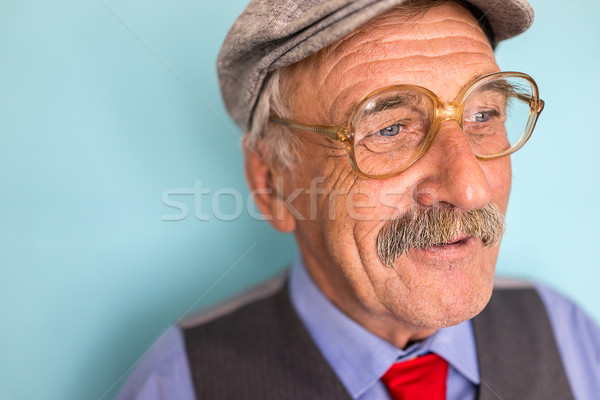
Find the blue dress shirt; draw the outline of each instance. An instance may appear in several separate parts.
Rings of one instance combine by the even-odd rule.
[[[358,400],[390,400],[389,394],[379,379],[395,361],[408,359],[430,352],[436,353],[448,361],[447,400],[475,399],[477,387],[480,383],[475,342],[470,320],[441,330],[425,340],[414,344],[403,350],[371,333],[345,315],[328,300],[312,280],[300,259],[294,262],[290,277],[290,294],[292,303],[316,344],[352,397]],[[568,300],[545,287],[536,286],[549,315],[565,370],[575,398],[581,400],[600,399],[600,329],[576,306]],[[194,391],[181,330],[174,326],[148,351],[123,388],[116,400],[195,400]]]

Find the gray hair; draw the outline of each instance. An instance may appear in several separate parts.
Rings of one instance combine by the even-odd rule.
[[[246,144],[249,148],[255,151],[259,149],[259,143],[263,143],[259,153],[264,160],[282,167],[288,171],[292,170],[292,165],[297,157],[297,150],[301,142],[297,137],[282,125],[271,123],[270,118],[273,114],[285,119],[290,118],[290,111],[284,100],[282,79],[286,66],[272,72],[266,79],[253,114],[250,131],[247,133]]]

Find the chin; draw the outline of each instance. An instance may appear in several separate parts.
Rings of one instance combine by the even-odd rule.
[[[421,329],[439,329],[456,325],[474,317],[482,311],[488,303],[492,295],[496,260],[499,245],[488,247],[479,244],[469,251],[466,255],[454,258],[445,253],[440,257],[436,254],[417,252],[407,257],[402,257],[396,268],[398,288],[403,295],[395,294],[396,300],[403,305],[399,318],[403,314],[409,324]]]
[[[419,330],[427,329],[435,330],[456,325],[472,318],[481,312],[490,300],[493,288],[494,266],[486,266],[477,263],[470,268],[453,268],[442,271],[422,271],[411,279],[407,279],[407,276],[402,277],[394,293],[387,293],[387,308],[399,319]]]
[[[491,297],[493,285],[479,288],[471,295],[462,296],[459,294],[451,298],[445,299],[446,303],[446,307],[442,313],[434,313],[428,322],[433,328],[438,329],[453,326],[470,319],[479,314],[485,307],[488,303]]]
[[[415,309],[413,324],[420,325],[419,328],[435,329],[439,329],[456,325],[464,321],[471,319],[481,312],[489,302],[493,288],[493,278],[489,279],[483,279],[466,284],[447,284],[442,287],[422,294],[422,301]]]

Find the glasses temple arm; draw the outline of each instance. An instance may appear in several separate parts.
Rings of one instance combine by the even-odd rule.
[[[339,133],[340,129],[336,127],[324,126],[314,126],[301,124],[286,120],[276,117],[270,117],[271,121],[285,126],[293,128],[307,131],[315,133],[324,136],[328,137],[334,140],[340,140],[340,136]]]

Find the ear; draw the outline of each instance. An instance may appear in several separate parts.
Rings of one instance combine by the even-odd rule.
[[[259,210],[266,220],[270,222],[273,227],[278,230],[286,233],[293,232],[296,228],[296,221],[293,215],[286,206],[285,201],[285,195],[281,186],[284,178],[283,174],[278,173],[279,168],[275,168],[271,165],[271,161],[266,159],[263,155],[262,148],[255,149],[248,146],[246,136],[242,142],[242,146],[245,158],[245,172],[248,183],[255,202]],[[276,183],[274,177],[279,177]]]

